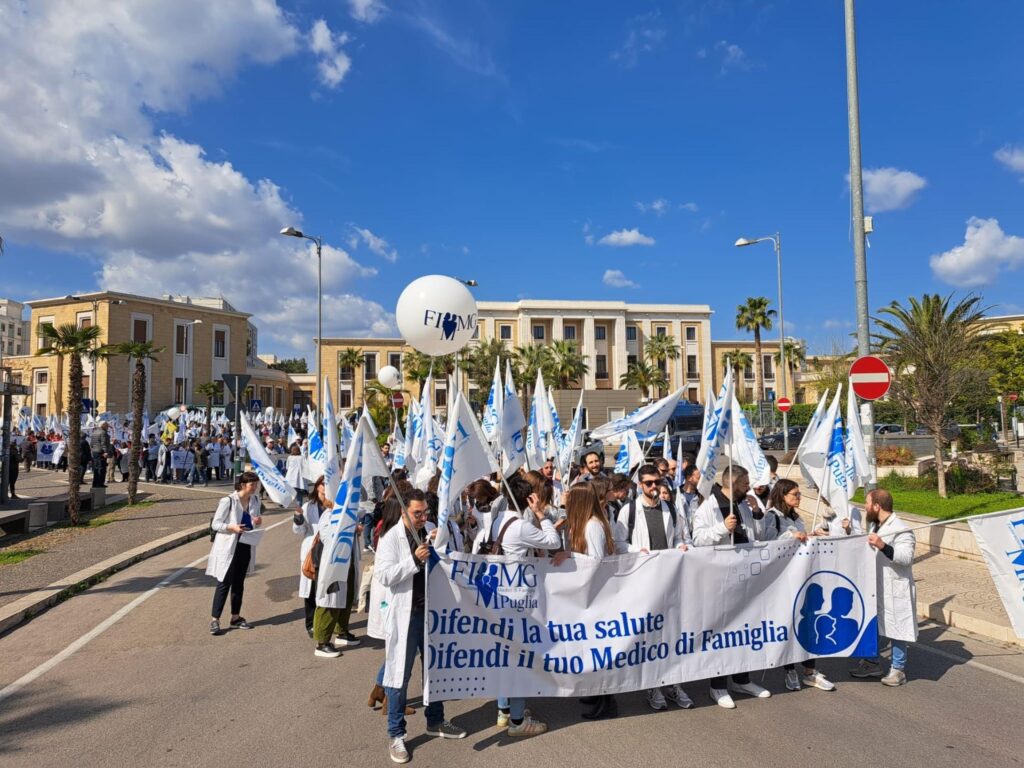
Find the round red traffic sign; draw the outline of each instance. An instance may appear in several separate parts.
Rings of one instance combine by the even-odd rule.
[[[1018,393],[1014,392],[1008,395],[1010,401],[1016,402],[1018,399]]]
[[[876,356],[867,355],[857,358],[850,367],[850,385],[857,396],[866,400],[876,400],[884,396],[888,391],[891,385],[892,374],[886,363]]]
[[[403,407],[404,403],[404,398],[402,392],[396,392],[391,395],[393,407],[397,409]]]
[[[785,397],[780,397],[777,402],[777,406],[778,410],[784,413],[789,411],[792,406],[791,400]]]

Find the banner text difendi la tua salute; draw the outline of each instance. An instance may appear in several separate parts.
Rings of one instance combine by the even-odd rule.
[[[459,554],[432,562],[428,576],[426,682],[428,700],[540,696],[573,696],[630,691],[783,665],[821,657],[873,656],[877,653],[876,560],[859,536],[851,540],[775,541],[750,545],[630,554],[600,560],[578,556],[556,567],[545,559],[518,559]]]

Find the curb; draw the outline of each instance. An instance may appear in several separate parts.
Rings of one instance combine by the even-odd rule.
[[[949,610],[938,603],[919,603],[917,607],[918,618],[932,621],[953,628],[961,629],[993,640],[1019,647],[1024,649],[1024,639],[1018,638],[1010,626],[995,623],[988,620]]]
[[[120,554],[80,571],[42,589],[25,596],[0,608],[0,635],[4,634],[63,600],[119,571],[148,558],[200,538],[209,533],[209,523],[169,535]]]

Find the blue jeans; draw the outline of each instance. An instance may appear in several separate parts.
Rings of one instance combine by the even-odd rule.
[[[908,643],[905,641],[891,640],[892,648],[891,668],[899,670],[905,670],[908,650]]]
[[[405,714],[408,686],[417,652],[421,658],[421,663],[425,663],[424,654],[424,623],[425,617],[423,609],[412,611],[407,636],[405,661],[402,686],[398,688],[384,687],[388,700],[388,736],[392,738],[406,735],[406,725]],[[439,702],[432,702],[426,706],[425,713],[428,728],[440,725],[444,720],[443,704]]]
[[[369,549],[372,542],[373,528],[373,514],[364,514],[360,521],[363,526],[362,536],[363,540],[363,546],[365,549]]]
[[[519,721],[523,719],[526,706],[526,698],[509,698],[499,697],[497,701],[498,710],[510,710],[510,719],[514,721]]]

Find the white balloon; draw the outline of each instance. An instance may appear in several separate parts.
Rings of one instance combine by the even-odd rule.
[[[396,389],[401,385],[402,381],[401,375],[396,367],[388,365],[381,368],[378,373],[378,381],[384,386],[390,389]]]
[[[408,285],[399,297],[396,309],[396,320],[401,334],[412,347],[427,355],[439,356],[457,352],[470,341],[477,326],[477,308],[475,300],[465,284],[450,277],[439,275],[430,275],[419,278]]]
[[[180,415],[183,410],[184,410],[182,406],[176,406],[169,407],[165,412],[165,414],[168,418],[176,420]]]

